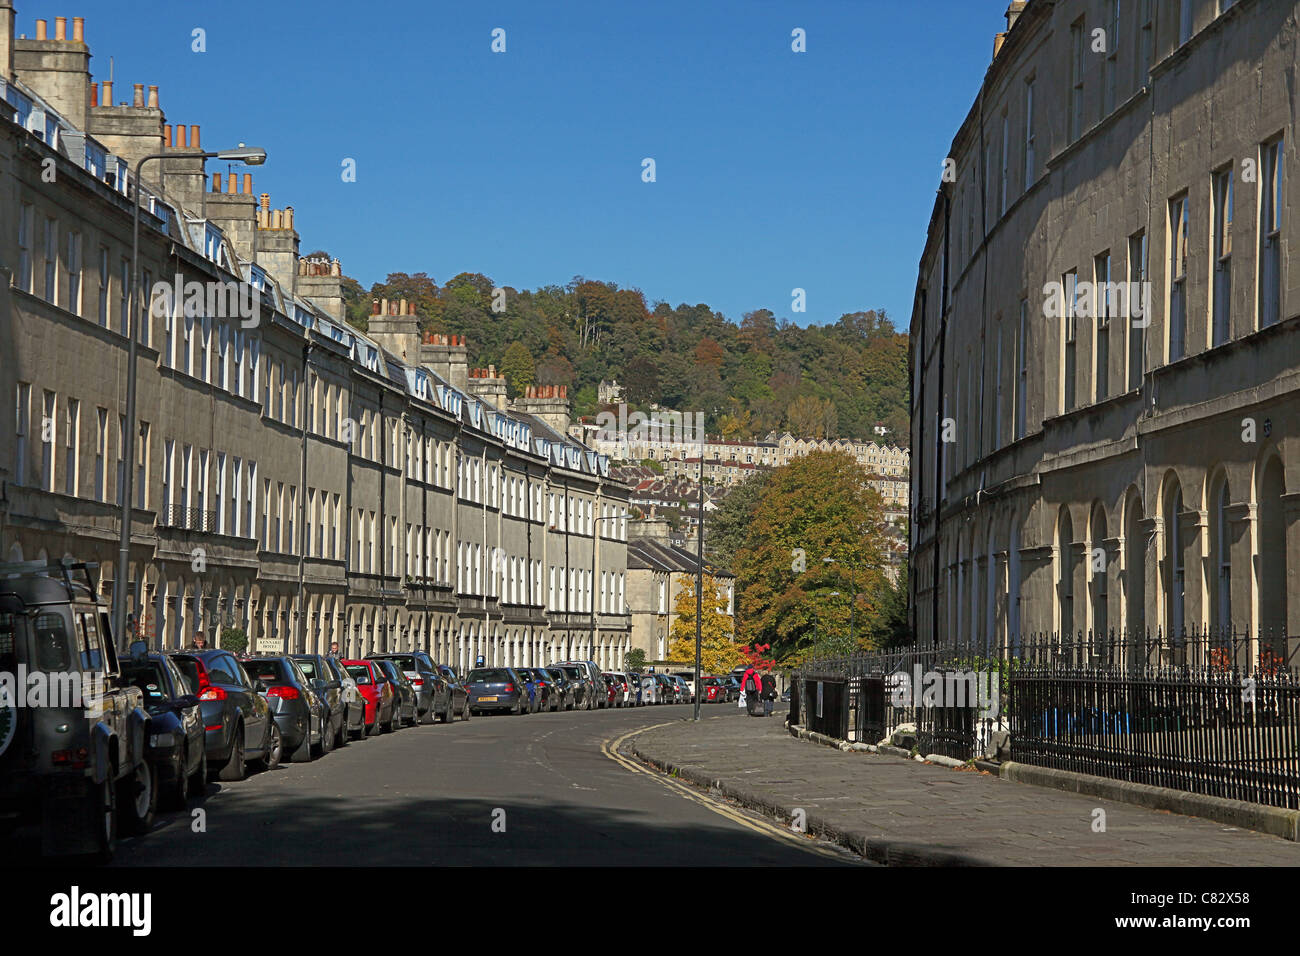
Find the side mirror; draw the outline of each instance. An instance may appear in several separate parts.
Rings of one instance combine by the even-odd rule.
[[[256,692],[261,693],[265,693],[268,689],[267,685],[260,679],[255,679],[253,685]]]
[[[338,680],[333,680],[328,682],[326,686],[330,689],[337,689],[342,686],[342,682]]]
[[[327,686],[325,681],[319,677],[312,679],[311,684],[312,688],[318,692],[323,692]]]
[[[177,697],[172,703],[178,710],[184,710],[200,705],[200,701],[198,697],[192,694],[186,694]]]

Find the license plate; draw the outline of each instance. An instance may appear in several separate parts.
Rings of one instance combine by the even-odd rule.
[[[495,702],[499,699],[497,696],[482,696],[478,698],[479,702]]]

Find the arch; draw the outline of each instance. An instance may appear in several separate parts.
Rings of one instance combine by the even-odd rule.
[[[1141,494],[1136,486],[1130,486],[1124,501],[1124,579],[1123,584],[1124,610],[1124,626],[1129,641],[1145,643],[1146,593],[1146,557],[1147,545],[1144,524],[1145,518]]]
[[[1106,641],[1110,629],[1108,612],[1109,592],[1109,556],[1105,549],[1105,541],[1109,536],[1108,522],[1105,505],[1097,500],[1092,507],[1089,524],[1087,565],[1088,571],[1090,607],[1090,626],[1094,641]]]
[[[1056,591],[1057,595],[1057,628],[1063,641],[1071,641],[1076,628],[1076,622],[1074,602],[1075,556],[1073,523],[1068,505],[1062,505],[1059,512],[1056,531],[1057,569]]]

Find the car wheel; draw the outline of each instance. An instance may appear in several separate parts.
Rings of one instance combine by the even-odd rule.
[[[245,779],[246,774],[244,732],[242,722],[235,725],[234,738],[230,755],[226,763],[218,772],[218,777],[221,781],[236,782]]]
[[[301,763],[310,762],[313,755],[313,749],[311,745],[310,724],[309,720],[307,731],[304,735],[303,739],[295,750],[288,757],[290,763]]]
[[[468,699],[467,697],[462,709],[462,720],[467,721],[471,718],[471,711],[468,703]]]
[[[349,717],[347,707],[343,712],[338,731],[335,737],[334,744],[335,750],[344,747],[348,741],[348,725]]]
[[[119,784],[118,804],[122,815],[122,827],[127,833],[135,835],[147,832],[153,822],[157,808],[158,796],[155,771],[148,761],[143,760]]]
[[[394,707],[390,712],[389,719],[382,725],[382,732],[391,733],[395,731],[395,717],[398,715]]]
[[[271,734],[266,753],[261,762],[261,770],[268,772],[277,769],[281,762],[283,747],[282,735],[278,725],[272,722],[271,727]]]
[[[183,749],[178,760],[170,790],[166,801],[171,807],[181,809],[185,808],[189,787],[189,779],[186,774],[186,768],[188,764],[188,755]]]
[[[88,809],[94,829],[94,849],[91,857],[98,863],[107,863],[113,858],[117,839],[117,789],[112,778],[112,768],[102,783],[96,784],[92,781],[87,781],[87,797]]]
[[[197,798],[205,794],[208,776],[208,767],[206,748],[201,755],[198,767],[195,772],[188,780],[188,786],[189,796]]]

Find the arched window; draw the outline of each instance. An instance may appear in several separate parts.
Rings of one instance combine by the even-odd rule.
[[[1184,627],[1184,598],[1185,594],[1184,539],[1180,522],[1183,509],[1181,488],[1177,480],[1172,480],[1165,489],[1163,518],[1165,550],[1164,556],[1166,609],[1165,626],[1170,640],[1181,641]]]
[[[1124,593],[1125,607],[1125,624],[1127,643],[1144,648],[1145,634],[1146,572],[1146,554],[1147,540],[1143,526],[1144,514],[1141,498],[1136,489],[1132,489],[1125,506],[1124,533],[1125,567]]]
[[[1104,507],[1099,502],[1093,509],[1090,531],[1090,540],[1088,557],[1089,567],[1091,622],[1094,643],[1102,644],[1107,641],[1109,627],[1108,604],[1109,556],[1106,552],[1104,543],[1107,536],[1107,527]]]
[[[1020,547],[1021,535],[1018,516],[1013,514],[1009,523],[1008,550],[1007,613],[1007,644],[1013,655],[1018,653],[1021,643],[1022,620],[1021,613],[1021,580]]]
[[[1211,586],[1211,622],[1217,637],[1223,638],[1231,633],[1232,624],[1231,601],[1231,549],[1227,511],[1230,503],[1229,484],[1225,474],[1212,487],[1211,493],[1210,538],[1210,568],[1213,579]]]
[[[1058,528],[1058,580],[1057,585],[1059,620],[1059,627],[1062,639],[1067,642],[1074,639],[1076,621],[1074,615],[1075,550],[1073,546],[1073,535],[1072,522],[1067,508],[1062,507]]]

